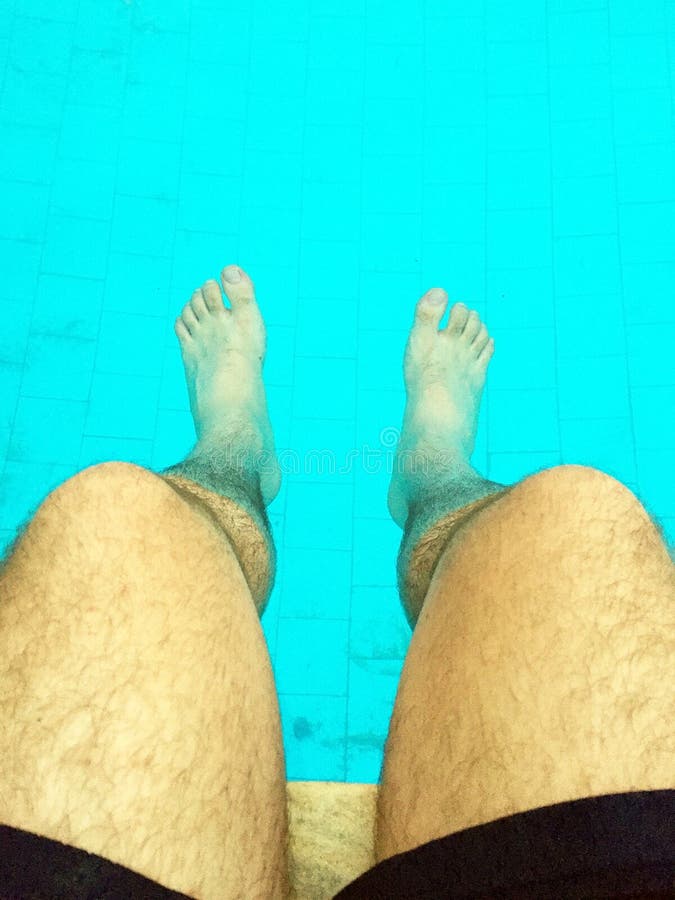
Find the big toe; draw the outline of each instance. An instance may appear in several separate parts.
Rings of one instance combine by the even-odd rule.
[[[448,294],[441,288],[432,288],[419,299],[415,311],[414,328],[427,330],[431,329],[438,330],[440,322],[443,317],[448,301]]]
[[[244,270],[235,265],[229,265],[224,268],[221,273],[221,281],[224,291],[232,306],[233,311],[257,305],[256,302],[254,286],[251,279]]]

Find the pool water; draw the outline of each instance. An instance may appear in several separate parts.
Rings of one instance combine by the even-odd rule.
[[[274,593],[262,621],[279,689],[288,779],[377,782],[399,677],[411,635],[396,591],[395,560],[401,532],[388,516],[385,494],[403,406],[402,354],[416,299],[433,285],[478,311],[495,339],[473,465],[490,480],[509,484],[540,469],[568,462],[599,467],[633,489],[672,542],[675,536],[675,239],[675,3],[670,0],[482,0],[473,4],[379,0],[292,0],[277,4],[221,0],[0,0],[0,260],[2,264],[0,351],[0,550],[50,490],[82,468],[114,458],[161,470],[183,458],[196,441],[173,322],[195,288],[233,262],[251,274],[268,328],[267,380],[271,414],[286,476],[270,511],[280,562]]]

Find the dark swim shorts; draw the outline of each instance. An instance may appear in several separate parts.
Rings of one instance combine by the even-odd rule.
[[[675,789],[606,795],[539,808],[461,831],[385,860],[343,889],[333,900],[439,900],[443,898],[529,898],[541,900],[620,898],[675,898]],[[0,826],[0,900],[191,900],[113,862],[70,846],[7,826]]]

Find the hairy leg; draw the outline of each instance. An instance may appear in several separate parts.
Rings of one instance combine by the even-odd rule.
[[[195,293],[176,324],[199,442],[187,459],[158,476],[124,462],[95,466],[69,480],[44,501],[0,573],[0,758],[4,759],[0,788],[4,823],[103,856],[177,891],[202,898],[288,896],[286,780],[278,703],[269,656],[259,621],[273,583],[275,555],[265,508],[280,487],[262,377],[266,333],[248,275],[229,282],[234,266],[223,271],[223,286],[233,306],[226,309],[215,281]]]
[[[577,466],[564,466],[536,474],[466,518],[447,542],[435,570],[410,644],[391,721],[378,800],[376,855],[378,861],[433,839],[521,811],[599,794],[665,789],[672,786],[675,655],[674,639],[675,572],[664,543],[642,505],[622,484],[596,470]]]
[[[249,588],[229,539],[204,514],[196,512],[156,475],[131,465],[111,463],[83,471],[51,494],[44,502],[0,577],[0,737],[2,822],[100,855],[177,891],[201,898],[287,896],[287,820],[284,761],[279,711],[269,654]]]
[[[407,399],[389,502],[391,514],[404,531],[397,567],[402,601],[414,632],[402,674],[388,736],[378,800],[376,854],[378,861],[439,837],[526,810],[604,793],[657,790],[672,786],[675,661],[674,645],[675,570],[659,531],[635,496],[615,479],[585,466],[558,466],[509,487],[486,480],[471,466],[481,397],[494,345],[477,313],[455,303],[445,328],[439,326],[449,299],[443,290],[433,289],[418,302],[404,358]]]

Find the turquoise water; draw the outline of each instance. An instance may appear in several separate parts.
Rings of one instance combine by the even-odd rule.
[[[552,0],[548,2],[394,3],[389,0],[296,0],[276,4],[191,0],[0,0],[0,261],[2,265],[0,351],[0,551],[49,490],[84,467],[116,458],[161,470],[187,455],[195,438],[173,322],[195,288],[234,262],[252,275],[269,331],[267,378],[273,423],[287,474],[270,514],[281,559],[275,590],[262,622],[279,686],[288,778],[377,782],[386,734],[410,633],[394,585],[399,532],[386,513],[388,470],[403,403],[401,355],[416,299],[437,285],[479,312],[495,339],[473,464],[488,478],[505,484],[561,462],[597,466],[632,488],[673,542],[675,538],[675,238],[675,156],[674,151],[675,3],[652,0]]]

